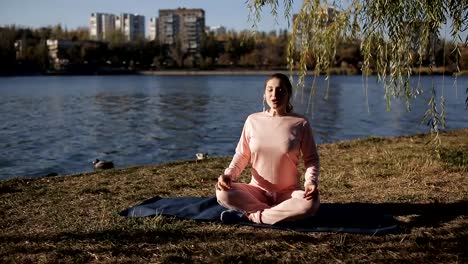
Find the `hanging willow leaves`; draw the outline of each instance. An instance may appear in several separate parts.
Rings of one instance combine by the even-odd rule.
[[[297,85],[299,94],[304,94],[305,78],[310,68],[314,70],[314,77],[324,73],[329,81],[330,68],[333,67],[338,44],[357,40],[361,42],[361,53],[363,58],[361,71],[365,76],[376,74],[383,87],[388,109],[390,111],[392,99],[406,99],[406,109],[410,111],[410,101],[420,93],[421,89],[419,82],[413,89],[410,84],[410,78],[413,74],[413,68],[421,67],[423,60],[429,60],[431,67],[435,66],[435,55],[436,47],[439,43],[439,29],[450,20],[450,35],[453,42],[461,41],[460,32],[466,30],[468,26],[468,0],[390,0],[376,0],[370,1],[358,0],[336,1],[312,0],[303,0],[302,5],[298,13],[294,15],[292,30],[288,47],[288,67],[291,71],[296,70],[299,74]],[[428,123],[433,131],[438,135],[439,127],[441,120],[445,120],[445,99],[441,97],[441,112],[437,112],[438,99],[431,97],[425,117],[432,120]],[[247,0],[255,24],[261,19],[260,12],[264,6],[269,6],[273,13],[277,15],[281,0]],[[294,0],[282,0],[287,18],[291,17],[291,7]],[[456,62],[458,71],[459,45],[455,45],[452,53],[456,55]],[[310,96],[316,94],[315,77]],[[468,42],[468,36],[464,41]]]
[[[465,103],[465,109],[468,110],[468,87],[467,87],[465,92],[466,96]]]
[[[428,103],[428,108],[425,113],[422,122],[427,122],[427,126],[432,130],[434,136],[432,140],[435,144],[435,151],[439,156],[439,148],[441,141],[439,135],[439,128],[443,128],[445,125],[445,118],[440,115],[439,113],[436,100],[437,100],[435,85],[432,83],[431,96]],[[442,106],[445,102],[442,96]]]

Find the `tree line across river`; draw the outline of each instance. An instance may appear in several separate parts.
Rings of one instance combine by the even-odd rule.
[[[14,26],[0,27],[0,75],[63,73],[102,73],[133,72],[151,70],[223,70],[241,69],[246,70],[286,70],[288,54],[287,49],[291,34],[286,30],[266,32],[232,31],[222,34],[211,32],[204,33],[200,42],[199,48],[196,52],[183,50],[180,39],[172,45],[161,45],[158,40],[141,39],[127,42],[121,33],[116,32],[110,35],[107,41],[90,41],[87,27],[73,30],[67,30],[58,25],[33,29]],[[461,45],[460,53],[453,51],[456,44],[446,40],[439,40],[431,54],[424,54],[421,59],[415,50],[414,57],[414,69],[428,68],[437,69],[441,72],[452,73],[457,72],[457,67],[462,71],[468,71],[468,47]],[[359,74],[363,57],[360,48],[362,42],[358,39],[341,39],[339,43],[332,67],[332,73],[347,74]],[[52,60],[47,43],[49,39],[65,41],[71,44],[59,51],[60,61]],[[313,54],[309,54],[307,61],[308,69],[314,69],[315,62]],[[21,51],[17,48],[20,41]]]

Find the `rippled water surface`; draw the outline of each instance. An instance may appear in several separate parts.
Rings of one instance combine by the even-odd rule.
[[[61,77],[28,77],[0,78],[0,180],[18,176],[42,176],[50,173],[69,174],[93,170],[91,161],[96,158],[114,161],[117,167],[152,164],[184,159],[194,159],[195,152],[205,152],[211,155],[232,155],[245,119],[249,113],[261,111],[264,76],[95,76]],[[405,111],[405,102],[393,101],[391,110],[386,112],[386,102],[383,97],[383,88],[371,77],[368,82],[367,96],[360,76],[335,76],[331,79],[327,100],[326,83],[319,80],[316,96],[310,101],[312,111],[307,111],[308,90],[296,96],[294,102],[296,112],[306,114],[311,121],[318,144],[369,136],[407,135],[428,131],[428,127],[420,124],[426,109],[432,83],[436,86],[437,95],[446,97],[447,129],[468,127],[468,113],[465,109],[465,90],[468,85],[468,78],[458,78],[454,86],[454,79],[440,76],[422,78],[421,84],[425,91],[411,103],[412,112]]]

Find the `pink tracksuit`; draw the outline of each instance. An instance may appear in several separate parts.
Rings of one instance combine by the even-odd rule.
[[[317,211],[320,203],[319,199],[307,200],[303,198],[304,192],[301,188],[300,180],[301,176],[298,169],[301,154],[306,169],[304,185],[310,183],[318,184],[319,168],[319,157],[311,128],[307,119],[302,115],[291,113],[281,116],[272,116],[267,112],[258,112],[250,115],[246,121],[232,161],[224,173],[231,176],[232,180],[231,189],[227,191],[217,190],[216,195],[219,203],[225,207],[248,213],[250,220],[256,223],[274,224],[280,221],[297,220],[313,214]],[[252,177],[249,184],[235,182],[250,160]]]

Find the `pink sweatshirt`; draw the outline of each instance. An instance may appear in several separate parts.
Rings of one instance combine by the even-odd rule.
[[[299,163],[300,155],[302,152],[305,168],[305,184],[313,182],[318,184],[319,168],[319,157],[311,128],[308,121],[304,116],[293,113],[289,113],[283,116],[271,116],[266,112],[258,112],[250,115],[245,122],[240,139],[236,148],[236,152],[229,166],[225,171],[225,175],[230,175],[234,181],[236,180],[250,160],[252,167],[251,171],[252,175],[251,183],[269,192],[280,192],[300,189],[300,174],[297,167]]]

